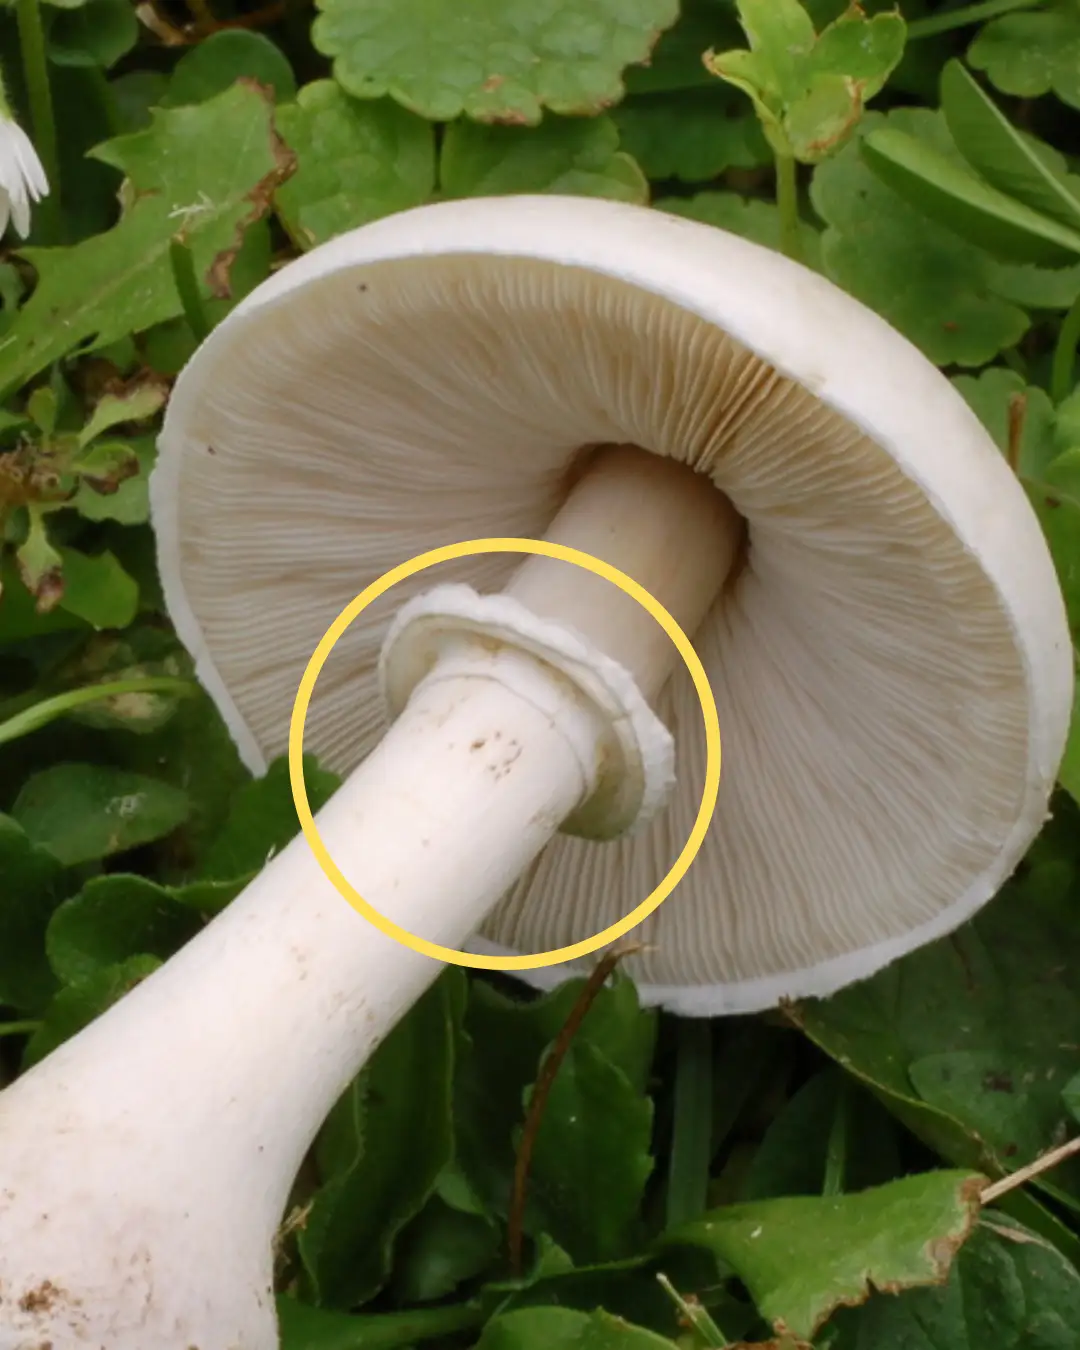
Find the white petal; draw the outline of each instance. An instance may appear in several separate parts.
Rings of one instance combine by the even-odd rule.
[[[15,157],[31,195],[35,201],[48,194],[49,186],[42,164],[33,143],[21,127],[11,122]]]
[[[11,206],[9,197],[6,191],[0,186],[0,235],[2,235],[6,230],[11,214]]]

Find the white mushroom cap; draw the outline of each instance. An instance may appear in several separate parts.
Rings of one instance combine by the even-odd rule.
[[[1002,456],[950,382],[886,323],[819,276],[741,238],[647,208],[552,195],[445,203],[383,219],[308,253],[255,291],[214,331],[179,378],[169,407],[152,493],[165,597],[179,633],[253,771],[286,749],[290,710],[303,669],[328,624],[362,588],[386,570],[432,547],[483,536],[542,536],[563,500],[583,447],[624,442],[684,461],[713,479],[748,523],[747,556],[694,638],[719,705],[724,753],[719,803],[703,848],[678,890],[635,934],[650,946],[628,963],[645,999],[688,1014],[752,1011],[791,997],[827,994],[960,925],[999,889],[1044,821],[1070,718],[1074,665],[1062,597],[1037,519]],[[486,924],[475,950],[537,953],[598,932],[644,899],[678,854],[697,812],[704,772],[702,717],[688,674],[680,669],[655,705],[675,737],[679,786],[666,807],[644,828],[612,843],[558,836]],[[352,626],[324,668],[307,719],[306,747],[339,772],[351,771],[385,731],[377,658],[392,613],[418,592],[452,581],[497,591],[522,559],[497,554],[442,566],[396,586]],[[559,966],[526,977],[540,986],[567,976]]]

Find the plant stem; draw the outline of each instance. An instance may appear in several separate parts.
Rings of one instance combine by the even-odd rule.
[[[180,238],[171,240],[169,251],[174,283],[182,305],[184,315],[198,342],[203,342],[210,334],[212,327],[206,313],[190,248]]]
[[[1004,1178],[986,1186],[980,1193],[980,1203],[984,1206],[991,1204],[1002,1196],[1017,1188],[1080,1152],[1080,1137],[1077,1137],[1043,1155],[1031,1163]]]
[[[25,1021],[16,1021],[5,1023],[0,1023],[0,1037],[32,1034],[38,1030],[41,1025],[41,1021],[27,1020]]]
[[[197,690],[192,682],[174,677],[158,676],[134,678],[92,685],[69,691],[37,702],[0,723],[0,744],[5,744],[38,729],[86,704],[127,694],[144,693],[168,693],[178,696],[191,695]]]
[[[561,1065],[584,1019],[605,983],[620,960],[640,949],[637,944],[605,953],[588,978],[539,1071],[530,1099],[515,1162],[513,1185],[508,1220],[508,1245],[510,1270],[515,1277],[521,1274],[524,1224],[528,1177],[533,1151],[547,1101]]]
[[[1053,356],[1050,386],[1050,395],[1055,406],[1061,403],[1072,390],[1076,352],[1080,337],[1080,295],[1078,295],[1063,319]]]
[[[828,1138],[822,1191],[822,1195],[827,1197],[843,1194],[847,1167],[849,1111],[849,1086],[845,1077],[840,1079],[835,1113]]]
[[[705,1019],[680,1018],[677,1025],[677,1036],[673,1133],[669,1166],[666,1212],[666,1224],[670,1228],[679,1226],[697,1217],[706,1209],[710,1165],[712,1160],[712,1097],[713,1042],[711,1022]]]
[[[794,156],[775,154],[776,174],[776,199],[780,214],[781,232],[781,249],[786,256],[796,261],[802,262],[802,245],[798,204],[797,167]]]
[[[678,1309],[688,1328],[692,1330],[709,1350],[724,1350],[730,1343],[703,1305],[695,1297],[687,1298],[680,1294],[667,1276],[659,1272],[655,1278]]]
[[[49,184],[49,194],[38,206],[41,238],[49,244],[59,239],[61,197],[58,143],[47,60],[44,29],[38,0],[16,0],[16,15],[24,75],[35,147]]]
[[[1043,4],[1045,0],[981,0],[981,2],[962,7],[953,11],[914,21],[907,25],[907,41],[934,36],[959,28],[976,24],[1017,11],[1036,8]]]

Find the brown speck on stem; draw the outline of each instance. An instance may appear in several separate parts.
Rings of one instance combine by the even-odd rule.
[[[635,943],[607,952],[596,965],[569,1014],[539,1072],[529,1104],[516,1157],[508,1224],[508,1250],[510,1269],[515,1278],[521,1274],[524,1220],[528,1178],[533,1152],[547,1101],[561,1065],[583,1021],[602,988],[620,961],[642,949],[642,944]]]

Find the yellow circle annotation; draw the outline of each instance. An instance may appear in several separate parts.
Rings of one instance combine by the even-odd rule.
[[[684,877],[703,843],[716,805],[720,781],[721,741],[718,711],[706,672],[686,633],[650,592],[612,565],[570,546],[526,538],[496,537],[465,541],[429,550],[389,570],[359,593],[339,614],[319,642],[300,681],[291,716],[288,747],[289,776],[295,807],[304,836],[322,870],[344,899],[380,931],[409,949],[447,964],[486,970],[531,970],[576,960],[622,937],[658,908]],[[306,716],[317,678],[337,641],[364,609],[398,582],[440,563],[464,557],[497,552],[540,555],[575,564],[611,582],[644,607],[668,635],[688,669],[702,709],[706,743],[706,773],[698,812],[685,844],[669,871],[644,901],[623,918],[590,938],[542,953],[508,956],[469,954],[419,938],[380,913],[347,881],[330,856],[312,816],[303,773],[303,739]]]

